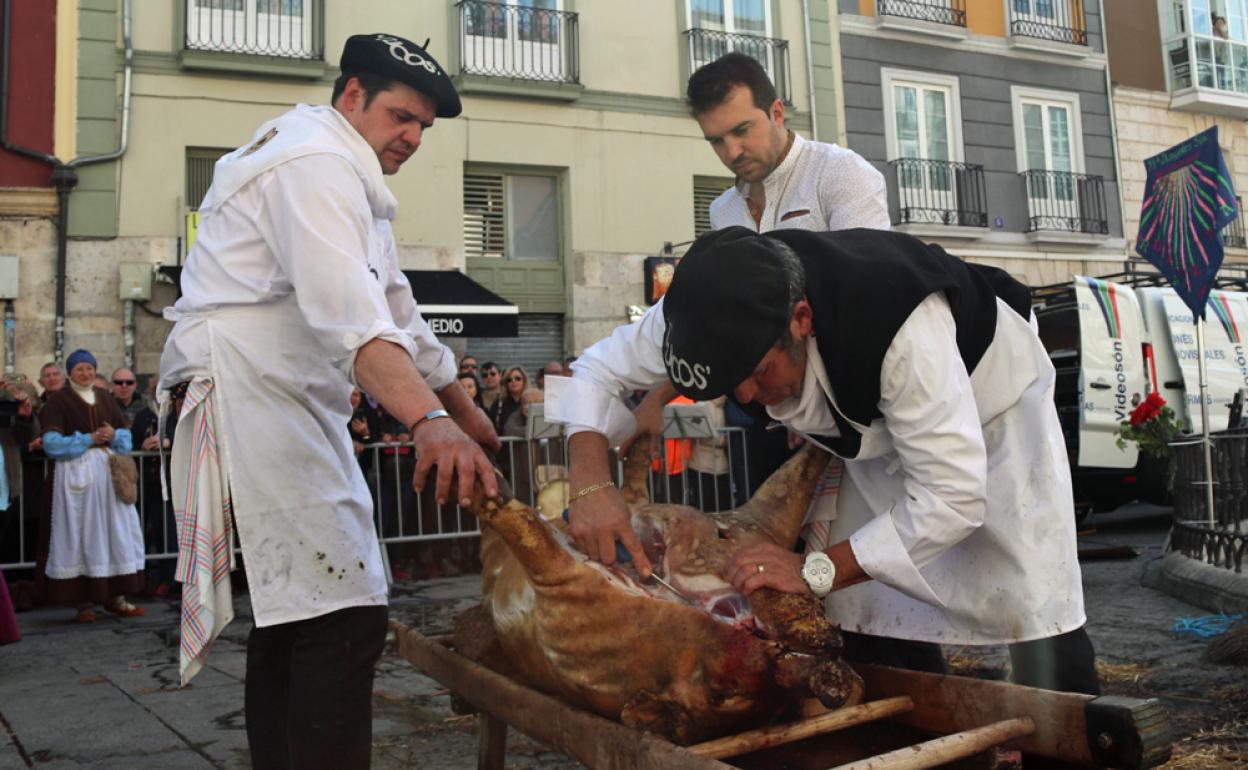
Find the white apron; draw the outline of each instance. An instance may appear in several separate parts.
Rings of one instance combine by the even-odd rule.
[[[144,541],[137,511],[134,505],[121,503],[113,489],[108,459],[109,450],[95,446],[76,458],[56,461],[54,468],[53,499],[49,547],[46,574],[53,579],[69,579],[82,576],[98,578],[132,574],[143,570],[145,561]]]
[[[266,304],[217,308],[203,313],[165,312],[176,323],[162,358],[162,388],[201,377],[213,380],[217,448],[227,480],[252,601],[255,624],[262,627],[315,617],[347,607],[385,604],[387,590],[373,518],[371,496],[352,450],[348,431],[351,385],[305,323],[293,294]],[[173,463],[187,463],[186,455],[175,453]],[[189,474],[189,469],[174,467],[173,473]]]

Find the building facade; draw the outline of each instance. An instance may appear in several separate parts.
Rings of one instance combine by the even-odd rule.
[[[131,356],[139,373],[154,373],[168,327],[159,311],[176,300],[175,269],[182,264],[194,235],[196,208],[210,182],[214,159],[251,140],[254,129],[297,103],[328,103],[343,43],[350,34],[385,31],[423,42],[453,76],[464,98],[464,116],[435,123],[417,154],[389,182],[400,204],[394,229],[404,270],[460,270],[520,308],[520,338],[451,340],[457,348],[527,366],[577,352],[627,320],[627,307],[643,303],[643,260],[668,244],[689,241],[705,222],[705,203],[732,182],[683,106],[683,85],[692,69],[728,50],[744,50],[765,63],[789,105],[790,125],[808,135],[838,137],[833,0],[645,0],[636,4],[577,0],[365,0],[349,3],[307,0],[177,0],[126,4],[123,0],[58,0],[54,25],[59,43],[56,92],[73,94],[54,116],[66,138],[55,148],[60,159],[126,146],[119,159],[82,168],[69,199],[64,348],[91,347],[107,369]],[[55,227],[21,261],[32,304],[22,308],[31,333],[19,338],[16,355],[26,371],[54,354],[55,280],[47,250],[55,246]],[[142,285],[144,270],[156,276],[150,291]],[[14,77],[24,78],[25,64],[15,59]],[[126,101],[127,39],[132,52]],[[19,8],[46,4],[16,0]]]
[[[1106,0],[1106,23],[1123,178],[1127,236],[1133,243],[1137,232],[1146,176],[1144,160],[1189,137],[1216,125],[1225,160],[1242,203],[1243,191],[1248,189],[1248,54],[1248,4],[1240,0],[1160,0],[1142,3],[1131,0]],[[1248,263],[1243,214],[1223,231],[1226,263]]]
[[[1067,281],[1072,273],[1096,274],[1120,269],[1126,252],[1100,0],[838,0],[845,131],[848,145],[874,163],[887,177],[893,226],[942,245],[959,256],[999,266],[1030,285]]]

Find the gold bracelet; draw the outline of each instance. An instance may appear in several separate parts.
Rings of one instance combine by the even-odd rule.
[[[574,500],[578,500],[588,495],[605,488],[614,486],[614,482],[610,480],[605,481],[585,487],[574,494],[571,499]]]

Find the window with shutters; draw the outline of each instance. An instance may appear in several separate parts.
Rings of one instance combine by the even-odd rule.
[[[185,199],[187,208],[193,210],[198,209],[211,184],[216,161],[232,150],[223,148],[186,148],[186,188]]]
[[[464,177],[464,208],[463,219],[465,251],[467,257],[497,257],[515,260],[559,260],[559,223],[558,178],[552,174],[489,173],[466,171]]]
[[[709,211],[712,202],[733,185],[733,180],[729,178],[717,177],[695,177],[693,185],[694,233],[695,238],[711,230]]]

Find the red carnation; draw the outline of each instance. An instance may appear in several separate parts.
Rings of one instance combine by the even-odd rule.
[[[1130,415],[1130,423],[1132,427],[1137,427],[1155,418],[1160,415],[1162,409],[1166,404],[1164,398],[1155,391],[1148,395],[1146,399],[1133,410]]]

